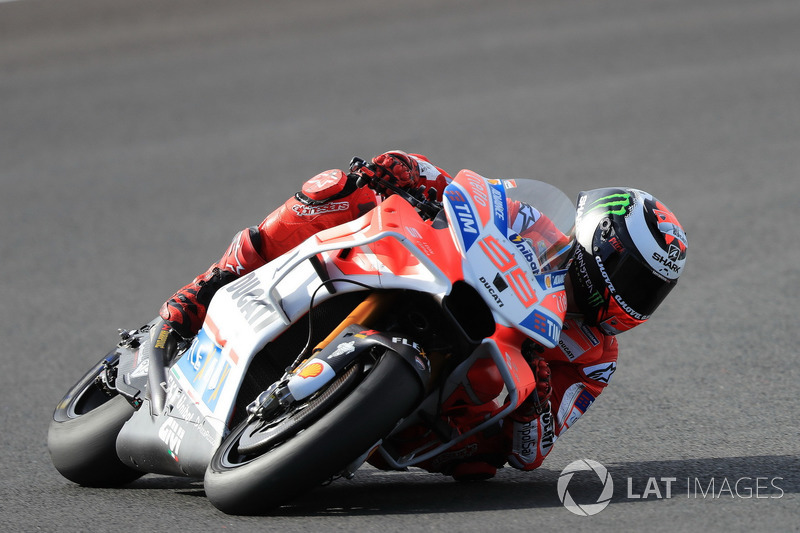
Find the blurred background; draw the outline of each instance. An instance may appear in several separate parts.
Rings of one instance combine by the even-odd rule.
[[[800,281],[796,233],[800,195],[800,3],[792,0],[394,0],[232,0],[224,2],[201,0],[24,0],[0,3],[0,295],[3,472],[0,511],[12,530],[101,530],[108,526],[253,530],[331,528],[399,530],[413,528],[529,530],[535,527],[689,529],[796,529],[798,462],[796,320]],[[621,337],[620,363],[611,385],[580,423],[562,438],[539,472],[506,471],[477,488],[416,472],[389,475],[372,472],[314,493],[314,500],[273,519],[236,519],[219,515],[203,497],[201,483],[149,476],[124,490],[98,491],[72,486],[51,467],[44,440],[52,409],[70,385],[116,342],[116,327],[134,328],[152,318],[167,297],[218,258],[238,229],[258,223],[315,173],[391,149],[420,152],[453,174],[466,167],[489,177],[531,177],[558,185],[573,199],[580,190],[612,185],[636,186],[657,196],[673,210],[687,231],[690,246],[685,277],[650,322]],[[625,478],[633,478],[640,491],[649,477],[783,477],[781,499],[716,498],[633,501],[625,495]],[[583,456],[605,463],[617,483],[611,507],[589,520],[570,515],[559,503],[554,485],[563,466]]]

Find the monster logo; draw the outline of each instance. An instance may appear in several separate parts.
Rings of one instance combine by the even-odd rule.
[[[617,193],[597,199],[587,206],[586,211],[587,213],[598,209],[605,209],[602,215],[626,215],[629,211],[633,203],[630,194],[626,193]]]

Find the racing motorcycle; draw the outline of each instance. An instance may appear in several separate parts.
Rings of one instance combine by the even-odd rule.
[[[72,387],[53,412],[47,444],[55,467],[67,479],[85,486],[120,486],[148,473],[204,478],[205,493],[215,507],[229,514],[257,514],[286,503],[310,489],[338,477],[350,478],[366,462],[390,469],[402,469],[427,462],[495,424],[518,407],[536,386],[524,346],[534,342],[549,348],[557,344],[566,311],[565,276],[572,255],[575,209],[560,189],[535,180],[492,180],[463,169],[443,191],[442,200],[398,189],[363,217],[318,233],[279,258],[223,287],[213,296],[201,331],[192,339],[179,338],[160,317],[135,330],[120,330],[120,342]]]

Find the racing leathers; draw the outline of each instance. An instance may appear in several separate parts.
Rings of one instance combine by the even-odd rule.
[[[456,479],[489,478],[505,463],[522,470],[530,470],[538,467],[550,451],[558,436],[571,427],[593,402],[607,384],[616,367],[617,345],[614,337],[604,335],[600,330],[582,324],[579,318],[567,318],[557,347],[536,354],[549,365],[551,386],[548,390],[549,397],[534,416],[509,416],[501,425],[479,433],[419,466],[431,471],[453,475]],[[298,193],[269,215],[259,225],[240,230],[218,262],[177,292],[161,306],[160,315],[183,337],[191,337],[200,329],[212,296],[219,288],[276,258],[320,231],[355,219],[373,209],[385,196],[360,182],[356,173],[333,169],[318,174],[306,182]],[[422,155],[388,151],[372,160],[383,164],[391,154],[393,160],[385,164],[396,177],[395,183],[409,182],[407,168],[411,168],[411,185],[435,189],[439,200],[451,177]],[[465,388],[491,387],[497,376],[477,366],[468,372],[469,380]],[[493,399],[481,404],[474,394],[465,395],[473,400],[462,416],[479,418],[484,413],[497,407]],[[409,440],[416,446],[431,436],[417,435]],[[520,216],[512,209],[515,220],[534,220],[527,212]],[[380,459],[376,457],[371,462],[381,468]],[[410,164],[397,166],[398,158]],[[524,234],[524,228],[517,228],[518,233]]]
[[[540,355],[550,366],[552,393],[548,406],[540,416],[527,422],[516,421],[510,417],[504,420],[504,434],[508,439],[511,450],[506,459],[511,466],[524,470],[532,470],[539,466],[550,451],[557,438],[581,417],[607,385],[616,368],[618,349],[616,338],[602,333],[599,329],[583,324],[580,319],[568,317],[564,324],[558,345],[554,348],[545,350]]]

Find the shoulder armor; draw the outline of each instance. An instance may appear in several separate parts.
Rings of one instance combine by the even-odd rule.
[[[301,190],[302,194],[312,202],[323,202],[332,198],[340,194],[345,188],[348,182],[348,177],[342,170],[336,169],[331,169],[318,174],[304,183]]]

